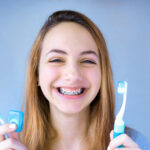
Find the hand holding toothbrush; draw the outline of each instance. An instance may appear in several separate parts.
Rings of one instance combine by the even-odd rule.
[[[138,146],[129,136],[125,134],[125,124],[123,118],[125,110],[126,105],[127,91],[128,83],[125,81],[120,81],[118,82],[117,93],[122,95],[123,97],[123,102],[120,110],[116,117],[114,125],[114,129],[111,133],[110,135],[111,141],[108,147],[108,150],[113,150],[117,148],[117,150],[121,149],[122,150],[140,150]]]
[[[16,132],[15,131],[17,127],[16,124],[12,124],[8,123],[10,124],[4,124],[0,126],[0,150],[5,150],[9,149],[18,150],[27,150],[27,149],[19,140],[19,134],[20,133]],[[6,140],[5,138],[5,134],[8,134],[8,138]]]
[[[113,129],[110,134],[110,142],[107,150],[141,150],[137,144],[126,134],[122,134],[115,138],[113,138]],[[125,146],[121,148],[116,148],[119,147],[121,145]]]

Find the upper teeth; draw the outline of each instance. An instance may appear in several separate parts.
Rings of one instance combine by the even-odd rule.
[[[77,95],[81,93],[83,89],[82,88],[80,89],[70,91],[69,89],[60,88],[60,92],[66,95]]]

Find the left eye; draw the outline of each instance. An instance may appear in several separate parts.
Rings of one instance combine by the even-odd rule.
[[[48,61],[51,63],[58,63],[65,62],[63,60],[59,59],[55,59]]]
[[[84,63],[97,64],[93,61],[89,60],[85,60],[81,62]]]

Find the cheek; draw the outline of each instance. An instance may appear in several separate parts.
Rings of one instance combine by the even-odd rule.
[[[101,81],[101,73],[100,69],[94,69],[96,70],[92,70],[88,72],[86,72],[86,76],[91,85],[91,91],[93,98],[95,97],[100,89]]]
[[[100,69],[93,69],[86,72],[86,77],[88,81],[90,84],[90,90],[89,91],[87,101],[88,99],[89,104],[94,100],[100,89],[101,81],[101,73]]]
[[[44,67],[46,68],[42,67],[41,68],[39,71],[39,81],[41,86],[45,86],[50,84],[51,83],[55,81],[53,80],[56,80],[60,73],[60,70],[55,67]]]
[[[86,73],[87,77],[88,77],[89,81],[91,81],[92,84],[97,87],[98,86],[100,85],[101,81],[101,73],[99,69],[95,69],[95,70],[90,71]]]

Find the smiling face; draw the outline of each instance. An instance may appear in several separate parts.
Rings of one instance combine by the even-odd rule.
[[[54,110],[58,110],[64,113],[71,114],[77,113],[89,107],[90,103],[94,100],[100,88],[101,76],[100,64],[99,57],[98,49],[96,44],[93,38],[89,32],[85,28],[80,25],[76,23],[68,22],[64,22],[57,25],[51,29],[46,35],[43,41],[42,48],[39,65],[39,84],[41,88],[43,93],[47,99],[50,103],[50,107]]]

